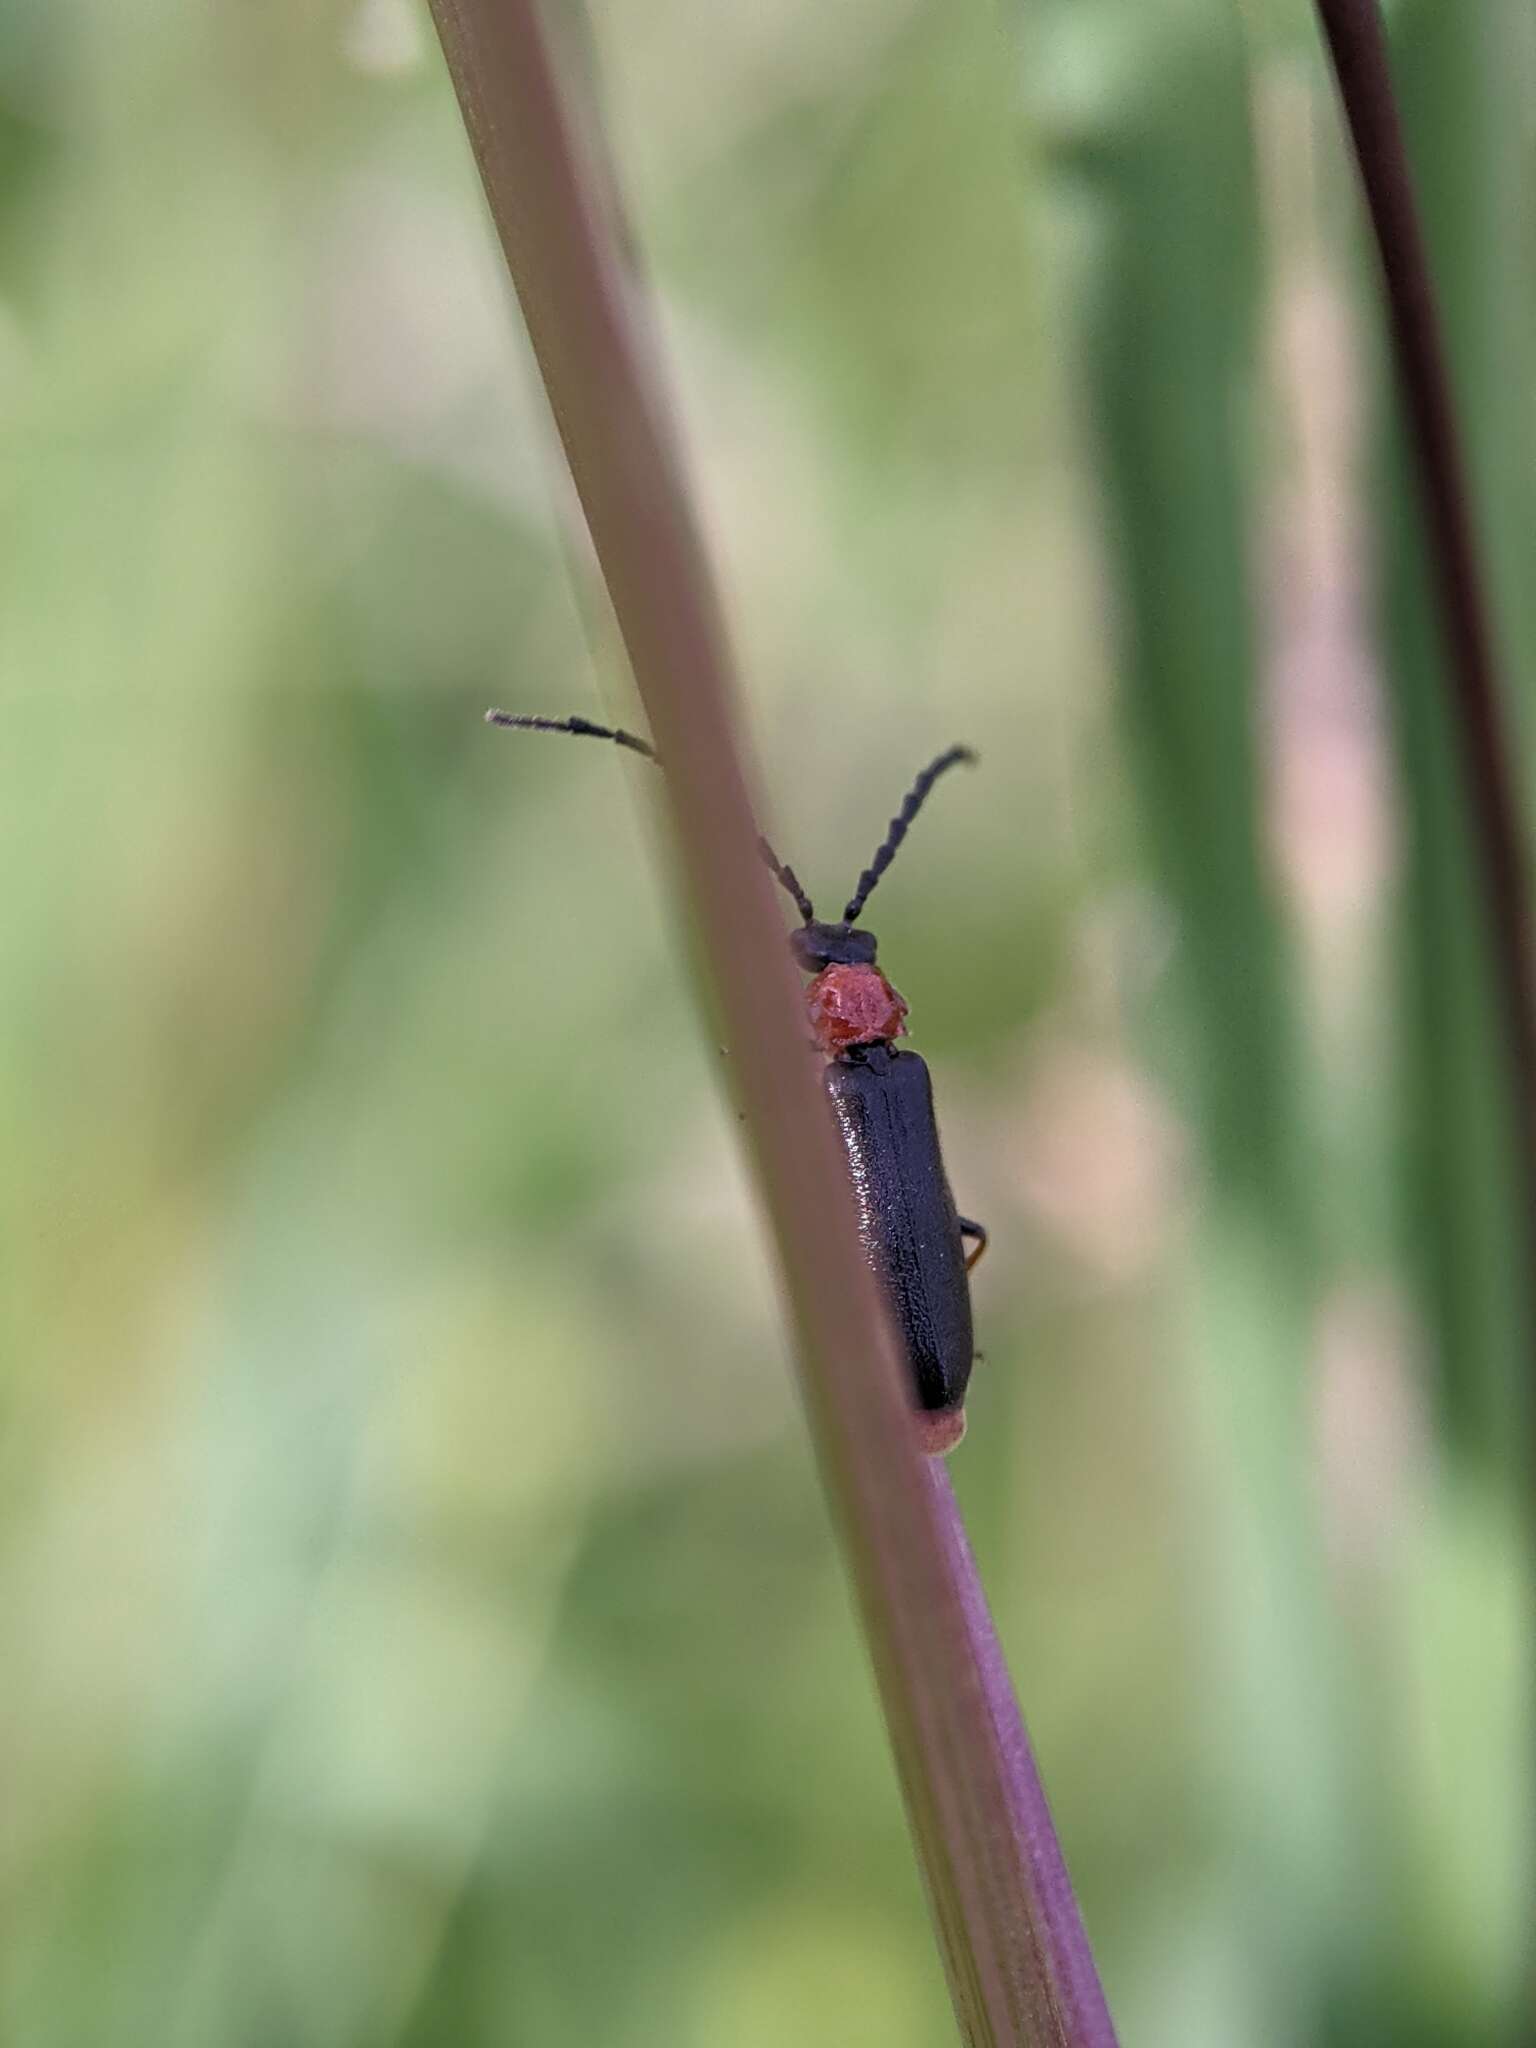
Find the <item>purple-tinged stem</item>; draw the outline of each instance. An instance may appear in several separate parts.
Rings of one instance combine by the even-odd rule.
[[[1009,1802],[1003,1818],[1013,1831],[1015,1855],[1031,1873],[1043,1932],[1044,1962],[1051,1972],[1067,2038],[1097,2048],[1116,2048],[1116,2035],[1021,1712],[947,1468],[934,1460],[927,1470],[939,1532],[964,1617],[968,1646],[1009,1784]]]
[[[803,1047],[803,1009],[770,879],[761,864],[748,785],[734,736],[732,664],[721,612],[657,367],[660,352],[628,252],[632,247],[598,122],[574,109],[536,0],[433,0],[433,13],[500,239],[656,747],[714,1012],[732,1049],[731,1072],[787,1285],[811,1433],[853,1578],[958,2020],[966,2041],[992,2048],[1111,2048],[1102,1999],[1084,1997],[1082,1930],[1061,1915],[1065,1878],[1028,1752],[948,1492],[919,1455],[902,1369],[875,1281],[861,1254],[850,1188],[822,1091]]]

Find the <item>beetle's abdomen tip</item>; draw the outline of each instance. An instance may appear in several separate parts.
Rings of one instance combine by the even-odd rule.
[[[929,1457],[944,1456],[957,1447],[965,1435],[967,1424],[963,1406],[939,1410],[918,1409],[915,1413],[919,1448],[922,1454]]]

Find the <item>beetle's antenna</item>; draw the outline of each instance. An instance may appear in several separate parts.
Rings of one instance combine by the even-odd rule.
[[[514,714],[492,708],[485,715],[486,723],[509,728],[542,731],[606,739],[635,752],[659,766],[659,756],[648,742],[623,730],[603,727],[578,716],[561,719],[529,714]]]
[[[804,924],[808,926],[814,921],[814,908],[792,868],[780,862],[766,838],[759,837],[758,848],[761,856],[775,878],[794,901]]]
[[[939,776],[957,763],[974,763],[976,756],[972,749],[957,745],[942,753],[920,773],[903,801],[869,867],[861,874],[856,889],[843,914],[843,922],[851,924],[860,914],[868,897],[893,860],[917,814]]]
[[[487,723],[502,727],[605,739],[637,753],[658,767],[662,766],[660,757],[650,743],[621,729],[607,728],[578,716],[560,719],[530,714],[514,714],[492,708],[485,715]],[[766,838],[759,837],[758,844],[760,855],[779,883],[792,898],[804,922],[808,925],[815,919],[812,904],[792,869],[779,861]]]

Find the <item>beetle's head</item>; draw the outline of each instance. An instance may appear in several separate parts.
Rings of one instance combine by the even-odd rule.
[[[796,961],[804,972],[814,975],[829,966],[872,966],[876,958],[876,939],[873,933],[842,923],[824,923],[810,920],[790,934],[790,947]]]

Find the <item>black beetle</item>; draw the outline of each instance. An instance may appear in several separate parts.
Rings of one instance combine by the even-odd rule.
[[[884,1291],[902,1339],[928,1450],[948,1450],[964,1432],[963,1405],[974,1355],[968,1273],[987,1246],[983,1226],[958,1215],[944,1170],[927,1065],[916,1052],[896,1050],[894,1040],[905,1033],[907,1006],[876,965],[876,936],[854,924],[874,887],[889,866],[934,783],[948,768],[976,757],[958,745],[941,754],[917,777],[837,923],[819,922],[797,877],[760,838],[761,855],[803,919],[789,939],[796,962],[812,978],[805,992],[815,1043],[826,1059],[823,1078],[847,1158],[865,1254]],[[637,736],[577,717],[557,719],[491,710],[486,720],[500,726],[606,739],[657,763],[655,749]],[[964,1239],[976,1241],[967,1256]]]

